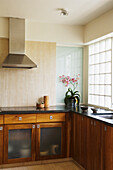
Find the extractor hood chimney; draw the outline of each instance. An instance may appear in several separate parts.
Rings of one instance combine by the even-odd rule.
[[[30,58],[25,55],[25,19],[9,18],[9,54],[5,59],[2,64],[2,67],[7,68],[34,68],[38,66],[33,62],[33,60],[32,62]]]

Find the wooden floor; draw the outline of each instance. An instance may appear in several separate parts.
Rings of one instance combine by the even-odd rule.
[[[81,168],[80,168],[76,165],[75,164],[73,161],[69,161],[67,162],[53,163],[46,164],[40,165],[25,166],[21,167],[11,168],[4,168],[4,170],[81,170]]]

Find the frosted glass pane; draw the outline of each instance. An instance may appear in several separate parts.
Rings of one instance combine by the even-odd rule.
[[[107,51],[106,53],[105,60],[106,62],[111,61],[111,51]]]
[[[89,94],[94,94],[94,85],[89,85],[89,86],[88,90]]]
[[[95,84],[99,84],[99,75],[95,75]]]
[[[99,64],[96,64],[94,67],[94,72],[95,74],[99,74]]]
[[[100,73],[105,73],[105,63],[99,65],[100,67],[100,71],[99,69]]]
[[[94,75],[89,75],[89,84],[94,84]]]
[[[99,56],[100,62],[99,60],[100,63],[105,62],[105,52],[101,53],[100,54],[100,58]]]
[[[90,55],[92,56],[89,56],[89,64],[94,64],[94,55]]]
[[[98,42],[94,44],[94,53],[98,53],[99,51],[99,43]]]
[[[105,88],[105,95],[111,95],[111,85],[106,85]]]
[[[111,84],[111,74],[106,74],[105,77],[105,84]]]
[[[88,91],[90,95],[91,93],[92,95],[92,85],[89,85]]]
[[[111,37],[110,39],[106,39],[106,50],[112,49],[111,48]]]
[[[92,66],[89,66],[89,74],[94,74],[94,65],[90,65]]]
[[[109,63],[105,63],[105,72],[107,73],[111,73],[111,62],[107,62]]]
[[[99,50],[100,52],[105,51],[105,40],[101,41],[100,40],[99,46]]]
[[[28,158],[31,157],[31,145],[32,133],[32,129],[12,129],[14,130],[9,130],[8,133],[8,159],[24,158]]]
[[[56,50],[56,102],[57,104],[64,103],[65,92],[66,92],[69,87],[73,88],[72,87],[71,85],[66,88],[64,84],[59,81],[59,76],[63,75],[67,76],[76,77],[77,74],[80,74],[80,78],[78,86],[76,90],[80,90],[79,91],[81,95],[80,102],[82,102],[83,90],[83,82],[82,84],[83,76],[83,48],[81,47],[58,47],[57,45]]]
[[[104,96],[99,96],[99,104],[100,106],[104,106]]]
[[[105,75],[103,74],[99,76],[100,80],[100,84],[104,84],[105,80]]]
[[[104,85],[100,85],[99,92],[100,95],[104,95]]]
[[[89,95],[88,98],[88,103],[92,104],[91,103],[92,99],[92,95]]]
[[[99,105],[99,96],[94,95],[96,96],[94,96],[95,105]]]
[[[105,97],[105,107],[111,107],[111,97]]]
[[[99,63],[99,54],[95,54],[97,55],[94,55],[94,62],[95,64]]]
[[[99,85],[95,85],[95,94],[99,94]]]
[[[55,155],[61,155],[61,127],[52,127],[54,128],[50,127],[52,128],[41,128],[40,137],[40,156]]]
[[[94,54],[94,45],[93,44],[89,46],[89,54]]]

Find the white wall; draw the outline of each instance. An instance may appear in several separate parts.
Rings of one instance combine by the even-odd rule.
[[[8,18],[0,18],[0,37],[3,38],[8,38]]]
[[[83,26],[73,26],[65,25],[53,24],[43,23],[39,23],[31,21],[26,21],[26,40],[42,41],[53,42],[61,43],[76,44],[83,43]]]
[[[98,38],[110,33],[113,32],[113,9],[109,11],[101,16],[90,22],[86,25],[84,27],[84,41],[85,43]]]
[[[83,42],[83,26],[73,26],[65,25],[53,24],[43,23],[39,23],[35,21],[30,21],[26,20],[26,24],[25,33],[26,40],[31,41],[55,42],[59,43],[60,44],[82,44]],[[0,37],[4,38],[8,38],[8,32],[9,28],[8,23],[8,18],[0,18]]]

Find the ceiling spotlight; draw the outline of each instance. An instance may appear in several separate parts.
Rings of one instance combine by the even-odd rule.
[[[58,11],[60,11],[60,15],[64,16],[68,16],[69,13],[68,10],[67,10],[63,8],[57,8]]]

